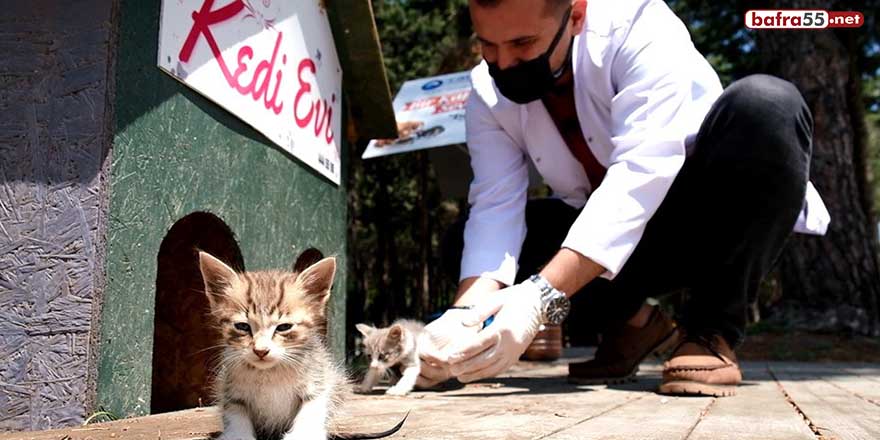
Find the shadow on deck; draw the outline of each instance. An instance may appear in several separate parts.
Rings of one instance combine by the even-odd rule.
[[[392,438],[409,439],[625,439],[760,439],[764,440],[801,439],[880,439],[880,365],[864,363],[817,363],[743,362],[745,382],[738,390],[738,396],[725,398],[660,396],[652,392],[660,382],[660,364],[643,363],[637,382],[608,386],[581,386],[569,384],[565,381],[566,363],[588,357],[587,351],[571,351],[565,359],[552,363],[520,363],[505,376],[447,391],[416,392],[406,397],[387,397],[380,394],[354,396],[344,407],[344,412],[337,420],[336,432],[376,432],[392,426],[406,411],[412,411],[406,425]],[[218,411],[211,407],[70,429],[29,433],[0,434],[0,440],[21,439],[204,439],[216,434],[221,427]]]

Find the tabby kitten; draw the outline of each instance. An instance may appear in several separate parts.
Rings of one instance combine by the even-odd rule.
[[[215,385],[217,401],[222,409],[224,430],[221,439],[326,439],[328,419],[339,403],[347,384],[344,373],[333,361],[324,342],[326,319],[325,309],[336,269],[336,259],[325,258],[309,266],[302,273],[274,271],[237,273],[221,261],[204,252],[199,252],[199,263],[213,317],[223,335],[224,345]]]
[[[424,323],[408,320],[397,320],[388,328],[377,328],[364,324],[356,324],[357,328],[364,337],[363,343],[365,353],[370,357],[370,366],[357,391],[365,393],[370,392],[377,382],[387,374],[389,368],[399,365],[402,372],[402,376],[395,385],[387,390],[385,394],[402,396],[407,394],[414,388],[420,372],[420,362],[418,350],[419,340],[424,334]]]
[[[210,305],[210,311],[223,336],[223,349],[216,381],[216,397],[223,414],[224,431],[219,439],[228,440],[278,439],[289,440],[325,440],[328,436],[327,426],[331,417],[349,386],[343,371],[333,361],[325,343],[326,307],[335,273],[336,260],[304,252],[296,264],[294,272],[270,271],[237,273],[223,262],[204,252],[199,252],[200,267]],[[355,434],[330,438],[377,438],[396,432],[402,423],[395,428],[380,434]],[[320,260],[313,263],[303,259]]]

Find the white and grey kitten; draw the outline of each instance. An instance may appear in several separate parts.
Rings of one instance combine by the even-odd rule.
[[[398,382],[387,390],[385,394],[394,395],[405,395],[412,391],[420,374],[419,339],[425,335],[423,323],[410,320],[397,320],[390,326],[386,328],[377,328],[364,324],[356,324],[357,328],[364,337],[363,341],[364,349],[370,360],[369,368],[362,382],[358,388],[359,392],[368,393],[386,375],[389,369],[395,366],[399,366],[402,374]]]
[[[333,360],[325,342],[326,324],[326,306],[335,274],[336,262],[334,258],[323,258],[319,253],[303,253],[292,272],[280,271],[236,272],[218,259],[204,252],[199,252],[200,267],[210,305],[211,314],[222,335],[223,349],[215,383],[216,400],[222,410],[224,430],[220,440],[326,440],[332,415],[349,389],[348,381],[342,369]],[[396,428],[379,434],[354,434],[329,438],[376,438],[396,432],[402,422]]]

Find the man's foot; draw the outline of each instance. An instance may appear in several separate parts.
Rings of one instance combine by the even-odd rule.
[[[714,396],[719,397],[735,395],[736,387],[742,380],[741,371],[737,363],[735,354],[724,338],[719,335],[713,335],[708,337],[687,336],[684,340],[676,349],[671,357],[664,365],[663,380],[659,390],[660,394]]]
[[[625,382],[633,379],[641,362],[652,353],[661,356],[678,344],[679,334],[674,321],[658,308],[654,307],[647,322],[642,328],[625,324],[615,331],[603,334],[603,338],[596,352],[594,359],[588,361],[569,364],[568,382],[579,384],[609,384]]]

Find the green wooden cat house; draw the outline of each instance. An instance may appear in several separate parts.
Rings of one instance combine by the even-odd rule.
[[[265,55],[265,71],[280,72],[283,63],[288,87],[278,87],[291,122],[314,132],[317,139],[336,138],[338,158],[318,158],[325,172],[320,172],[299,152],[301,138],[274,139],[222,106],[181,82],[197,75],[174,65],[165,71],[157,67],[163,2],[124,0],[11,2],[0,14],[4,42],[0,105],[5,116],[0,124],[0,360],[0,431],[41,429],[75,425],[101,410],[122,417],[207,405],[211,330],[204,318],[205,301],[194,251],[202,248],[236,267],[251,269],[289,267],[300,251],[312,246],[341,259],[330,308],[329,339],[337,353],[342,353],[345,329],[346,171],[349,146],[356,140],[397,135],[370,3],[366,1],[313,1],[327,17],[341,72],[340,94],[293,107],[299,90],[330,62],[330,54],[305,45],[313,64],[283,55]],[[260,23],[267,31],[281,29],[283,17],[269,17],[278,0],[197,1],[210,12],[224,5],[239,4],[235,17],[244,27]],[[232,70],[227,82],[241,86],[244,99],[281,107],[282,99],[270,100],[276,77],[255,75],[250,82]],[[342,119],[337,133],[305,117],[313,108],[316,122],[331,106]],[[176,20],[213,19],[195,9]],[[202,32],[194,57],[212,47]],[[258,69],[259,48],[254,42],[251,69]],[[302,33],[318,32],[316,23],[303,23]]]

